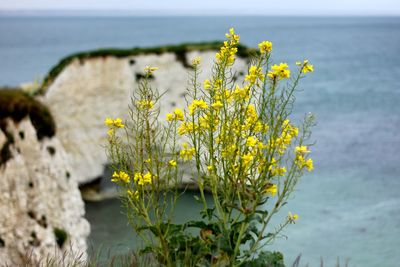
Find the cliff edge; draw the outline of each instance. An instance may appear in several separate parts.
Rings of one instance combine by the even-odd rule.
[[[0,255],[0,266],[22,266],[28,256],[31,263],[47,257],[66,255],[65,261],[72,260],[73,254],[77,255],[81,254],[84,260],[86,253],[86,239],[89,234],[90,227],[84,216],[84,205],[78,187],[75,173],[72,167],[68,162],[68,158],[61,143],[55,136],[55,126],[53,118],[45,106],[31,97],[15,89],[0,90]]]

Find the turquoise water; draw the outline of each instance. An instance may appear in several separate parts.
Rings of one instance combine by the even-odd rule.
[[[15,85],[46,73],[60,58],[72,52],[103,47],[122,47],[145,46],[220,39],[229,27],[234,26],[245,44],[254,46],[263,39],[270,39],[274,44],[275,61],[286,61],[292,64],[297,60],[307,58],[315,65],[315,72],[302,82],[294,117],[299,117],[310,111],[317,115],[318,123],[313,132],[316,144],[313,148],[315,163],[315,172],[304,177],[287,209],[300,214],[299,222],[285,231],[288,239],[279,239],[272,248],[284,251],[288,262],[292,262],[297,255],[302,253],[303,262],[317,267],[322,256],[327,266],[332,266],[337,257],[350,259],[350,266],[376,266],[391,267],[399,266],[400,258],[400,143],[400,18],[306,18],[224,17],[104,18],[34,18],[0,17],[0,85]],[[122,246],[133,245],[117,200],[87,205],[87,215],[92,224],[92,240],[97,247],[100,242]],[[193,216],[196,210],[188,204],[189,200],[181,203],[183,212],[178,216]]]

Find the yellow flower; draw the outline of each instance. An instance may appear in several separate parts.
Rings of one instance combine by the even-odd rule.
[[[235,32],[234,28],[230,28],[229,31],[230,32],[226,34],[226,38],[230,39],[232,44],[236,44],[238,43],[240,38],[239,35],[236,35]]]
[[[113,173],[111,181],[113,182],[117,182],[121,181],[125,183],[129,183],[130,182],[130,178],[128,174],[123,171],[119,171],[119,172],[114,171],[114,173]]]
[[[285,167],[272,168],[272,166],[270,166],[271,175],[274,176],[283,176],[287,171]]]
[[[152,182],[152,174],[149,172],[148,172],[142,176],[142,180],[137,183],[140,185],[151,184]]]
[[[207,169],[210,173],[213,169],[213,166],[212,165],[208,165],[207,168]]]
[[[136,200],[139,198],[139,192],[137,191],[133,191],[135,190],[128,189],[127,192],[128,196]]]
[[[114,120],[114,126],[118,128],[124,128],[124,124],[122,123],[122,119],[120,118],[118,118]]]
[[[272,50],[272,43],[269,41],[264,41],[258,44],[260,51],[261,54],[270,53]]]
[[[221,155],[225,158],[228,157],[236,156],[237,152],[237,148],[236,144],[232,144],[228,146],[222,151]]]
[[[295,221],[299,219],[299,216],[296,214],[292,214],[290,211],[288,214],[287,220],[288,218],[289,223],[295,223]]]
[[[196,56],[192,61],[192,65],[194,66],[198,66],[199,65],[201,61],[201,57],[200,56]]]
[[[217,110],[218,110],[223,107],[223,105],[221,101],[216,101],[216,102],[212,104],[212,107]]]
[[[112,137],[114,134],[114,130],[115,129],[111,128],[107,131],[107,135],[110,137]]]
[[[250,153],[248,153],[246,154],[241,157],[243,161],[244,166],[248,166],[251,162],[252,160],[253,162],[254,156]]]
[[[314,65],[309,64],[305,64],[303,69],[302,72],[305,73],[312,72],[314,71],[313,66]]]
[[[134,181],[137,182],[141,180],[142,178],[142,173],[140,173],[136,172],[134,175]]]
[[[192,133],[198,129],[198,126],[195,125],[191,122],[184,122],[178,127],[178,131],[177,129],[179,135],[183,135],[188,133]]]
[[[134,176],[134,180],[138,185],[142,186],[146,184],[151,184],[152,182],[152,174],[149,172],[148,172],[145,174],[144,174],[137,172]]]
[[[310,152],[307,147],[308,146],[296,146],[295,151],[297,152],[295,153],[303,154],[310,153]]]
[[[154,67],[146,66],[144,70],[148,75],[151,75],[154,71],[158,70],[158,67]]]
[[[137,101],[138,108],[144,110],[148,109],[149,110],[153,108],[154,106],[154,102],[151,100],[139,100],[141,101]]]
[[[148,164],[151,163],[151,158],[149,158],[144,161],[144,162]]]
[[[175,167],[177,166],[177,162],[175,160],[171,160],[167,163],[170,165],[168,166]]]
[[[181,121],[185,120],[184,119],[184,114],[183,110],[182,110],[178,108],[177,107],[174,111],[175,119]]]
[[[260,141],[256,138],[257,137],[251,136],[249,137],[248,137],[246,141],[246,145],[249,147],[253,147],[257,145],[256,144]]]
[[[264,81],[264,74],[262,73],[262,69],[260,67],[252,66],[249,69],[248,74],[245,78],[246,81],[250,81],[250,83],[255,83],[257,80]]]
[[[206,79],[203,84],[204,88],[205,89],[207,90],[211,89],[211,84],[209,80],[207,79]]]
[[[314,168],[313,165],[313,160],[310,158],[306,160],[302,154],[300,153],[298,154],[297,155],[295,161],[299,168],[304,168],[305,166],[310,173]]]
[[[106,118],[104,122],[106,126],[113,126],[114,124],[114,120],[110,118]]]
[[[186,142],[185,141],[182,145],[183,148],[182,149],[180,152],[180,156],[184,161],[188,161],[192,159],[195,153],[195,148],[190,148]]]
[[[104,124],[110,127],[123,128],[124,128],[124,123],[123,125],[122,120],[121,118],[117,118],[114,120],[110,118],[106,118],[104,123],[106,123]]]
[[[184,120],[184,113],[181,109],[177,108],[174,111],[174,113],[168,113],[166,116],[166,120],[169,121],[177,120],[182,121]]]
[[[191,105],[190,104],[188,108],[189,110],[189,114],[192,115],[194,114],[195,110],[199,108],[200,109],[207,109],[208,107],[207,103],[203,100],[195,100],[197,99],[193,100],[192,104]]]
[[[237,85],[232,93],[233,96],[236,101],[248,101],[250,97],[250,86],[248,86],[248,85],[243,88],[241,88]]]
[[[170,113],[169,112],[166,116],[166,120],[169,121],[175,120],[173,119],[175,118],[174,114]]]
[[[266,190],[265,190],[267,194],[269,194],[271,196],[275,196],[278,190],[278,188],[276,184],[268,183],[266,186]]]
[[[271,71],[268,72],[268,77],[272,79],[282,79],[289,78],[290,76],[290,70],[288,69],[288,65],[285,63],[280,63],[280,65],[278,65],[274,64],[271,68]]]
[[[302,61],[304,62],[296,62],[296,65],[300,66],[302,69],[302,73],[304,73],[313,72],[314,70],[313,65],[309,64],[309,61],[307,60]]]
[[[238,50],[236,46],[238,43],[240,38],[239,35],[236,35],[233,28],[232,27],[226,35],[226,36],[229,40],[230,41],[225,41],[222,47],[220,48],[220,52],[216,54],[216,59],[217,63],[220,63],[224,62],[229,66],[233,64],[235,60],[235,54],[236,54]]]
[[[313,161],[310,157],[304,164],[308,171],[310,172],[314,169],[313,165]]]
[[[246,111],[246,122],[251,125],[252,125],[257,122],[258,118],[258,117],[255,106],[253,104],[249,104]]]

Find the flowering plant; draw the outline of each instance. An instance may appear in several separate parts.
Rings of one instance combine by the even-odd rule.
[[[249,263],[265,260],[260,250],[274,240],[284,227],[298,220],[298,215],[289,213],[285,220],[276,228],[269,227],[271,219],[288,200],[303,172],[314,170],[307,141],[314,120],[312,115],[307,115],[299,127],[289,120],[294,102],[294,94],[300,79],[307,73],[313,71],[313,66],[306,60],[298,63],[294,76],[286,63],[271,64],[272,42],[264,41],[259,44],[259,51],[250,66],[242,84],[236,84],[232,74],[239,37],[231,28],[226,39],[216,56],[211,77],[201,83],[198,79],[201,61],[198,57],[192,61],[193,71],[185,109],[175,108],[163,121],[159,119],[159,105],[160,95],[151,86],[148,79],[157,68],[149,67],[145,68],[146,78],[140,82],[138,90],[134,94],[130,111],[130,119],[123,123],[121,119],[106,119],[105,123],[108,127],[109,143],[107,150],[115,171],[111,180],[120,186],[130,223],[147,245],[141,253],[151,253],[161,266],[245,266]],[[195,199],[202,204],[201,220],[188,221],[183,224],[174,224],[174,209],[181,192],[177,189],[181,183],[184,171],[193,170],[189,175],[198,188],[199,196]],[[207,194],[211,194],[212,204],[205,199]]]

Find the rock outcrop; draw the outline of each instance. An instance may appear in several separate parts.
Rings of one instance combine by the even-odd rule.
[[[107,163],[107,159],[103,147],[106,142],[106,132],[103,122],[106,117],[119,117],[126,118],[132,93],[137,87],[137,83],[144,75],[143,69],[147,66],[155,66],[159,68],[155,73],[151,82],[153,87],[158,89],[160,93],[165,93],[161,101],[162,104],[160,118],[164,118],[166,113],[176,107],[183,107],[185,103],[185,94],[188,83],[191,60],[196,56],[202,56],[202,70],[199,79],[201,81],[211,76],[211,67],[219,44],[203,45],[193,45],[135,50],[114,50],[110,53],[99,51],[80,54],[66,58],[59,65],[55,67],[46,79],[46,87],[43,99],[50,109],[58,125],[58,136],[68,155],[73,168],[77,173],[79,183],[87,183],[101,176]],[[247,63],[250,50],[240,46],[239,57],[235,65],[237,79],[243,79],[244,74],[247,70]]]
[[[55,124],[44,106],[27,96],[17,91],[0,91],[0,144],[0,266],[22,266],[27,259],[32,263],[44,258],[64,255],[66,262],[80,256],[83,260],[86,256],[86,239],[89,234],[90,226],[84,217],[84,205],[78,187],[74,170],[68,162],[68,158],[61,143],[55,136]]]

